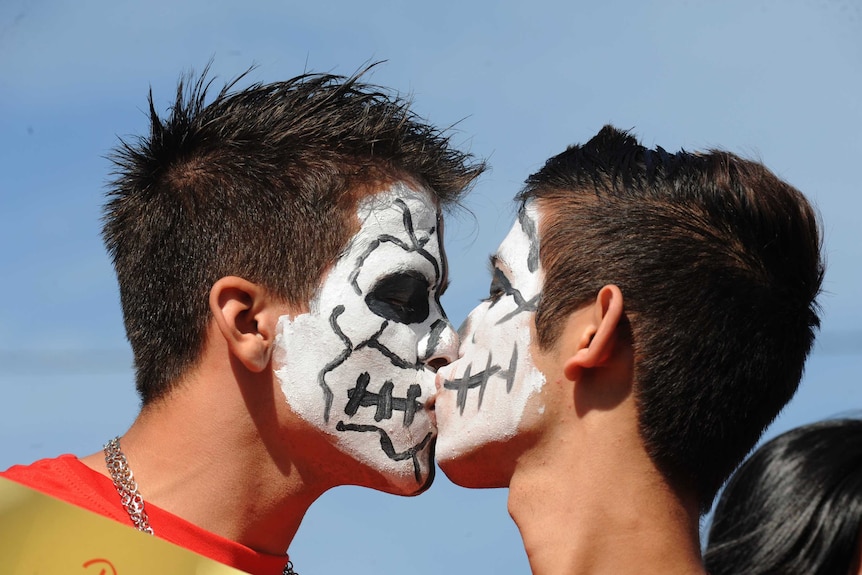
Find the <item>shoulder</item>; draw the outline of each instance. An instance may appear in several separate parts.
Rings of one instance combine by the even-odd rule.
[[[65,454],[54,458],[42,459],[28,465],[15,465],[0,473],[0,477],[11,480],[56,498],[100,514],[127,523],[128,518],[121,506],[115,489],[110,479],[85,465],[75,455]]]
[[[0,474],[1,476],[27,486],[50,494],[51,490],[62,489],[70,474],[75,474],[75,467],[74,462],[78,462],[77,458],[69,453],[55,458],[42,459],[28,465],[15,465]]]

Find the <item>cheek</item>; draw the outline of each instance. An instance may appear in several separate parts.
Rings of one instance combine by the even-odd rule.
[[[472,312],[468,318],[469,332],[466,339],[471,345],[485,349],[497,349],[510,348],[514,343],[512,339],[512,325],[517,319],[504,319],[516,308],[508,303],[507,298],[492,306],[490,303],[483,303]]]
[[[418,368],[420,342],[430,332],[430,328],[424,324],[418,325],[409,325],[390,322],[383,331],[376,334],[376,341],[374,345],[379,344],[381,353],[389,357],[393,354],[402,360],[407,365],[398,365],[403,368],[408,366]]]
[[[376,315],[361,298],[351,298],[343,305],[344,311],[338,317],[335,326],[354,347],[376,346],[381,345],[410,363],[414,363],[422,352],[420,343],[427,339],[435,324],[445,317],[434,300],[429,301],[429,312],[420,323],[402,323]]]
[[[516,307],[499,305],[489,309],[475,329],[475,352],[471,354],[473,361],[486,361],[489,355],[492,359],[492,363],[500,368],[498,377],[506,379],[506,386],[496,385],[491,398],[500,402],[496,407],[519,417],[526,405],[527,399],[540,390],[544,382],[544,378],[534,365],[531,353],[534,331],[532,327],[533,314],[526,312],[509,315]]]
[[[347,346],[330,327],[330,321],[337,321],[337,314],[327,317],[309,313],[298,316],[292,320],[286,316],[280,318],[275,339],[273,361],[275,368],[275,374],[280,384],[285,399],[294,411],[310,422],[324,426],[329,415],[326,408],[328,390],[318,385],[309,385],[309,382],[317,382],[320,374],[338,358],[346,355]],[[307,342],[314,342],[314,346],[309,346]]]
[[[352,341],[356,344],[377,332],[386,320],[375,314],[369,309],[361,297],[351,293],[352,297],[341,298],[340,303],[344,310],[338,320],[339,329]]]
[[[488,310],[488,303],[483,303],[476,307],[467,317],[458,330],[458,334],[460,341],[460,357],[466,357],[476,351],[477,346],[483,345],[488,338],[486,336],[487,333],[486,322]]]

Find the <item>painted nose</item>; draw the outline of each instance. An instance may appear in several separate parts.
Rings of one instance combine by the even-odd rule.
[[[420,341],[420,346],[422,361],[427,367],[435,372],[442,367],[456,360],[458,356],[458,350],[460,342],[458,335],[451,324],[447,319],[441,318],[434,322],[428,335]]]

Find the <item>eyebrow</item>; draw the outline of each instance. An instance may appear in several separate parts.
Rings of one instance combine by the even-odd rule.
[[[511,269],[508,263],[496,253],[489,256],[489,260],[488,265],[490,274],[493,276],[496,270],[498,270],[505,275],[511,273]]]
[[[489,265],[489,271],[493,274],[494,270],[498,268],[499,266],[499,259],[497,255],[493,254],[489,256],[488,267]]]

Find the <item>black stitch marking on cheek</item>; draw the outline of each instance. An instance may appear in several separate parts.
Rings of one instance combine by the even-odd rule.
[[[468,390],[478,387],[488,380],[489,377],[500,371],[500,367],[496,365],[490,367],[484,371],[475,375],[471,375],[472,364],[468,364],[467,368],[463,376],[457,379],[444,381],[443,385],[444,389],[455,390],[457,391],[456,405],[458,406],[462,415],[466,405],[467,393]]]
[[[440,339],[443,332],[447,327],[447,322],[442,319],[437,319],[431,326],[425,353],[422,359],[427,361],[430,358],[434,356],[440,343]]]
[[[524,233],[528,236],[530,244],[527,262],[528,270],[532,273],[538,269],[539,265],[539,255],[538,236],[535,223],[526,213],[526,207],[523,203],[518,214],[518,219]]]
[[[506,387],[507,393],[511,392],[513,386],[516,373],[516,370],[518,354],[517,344],[513,347],[513,352],[511,356],[510,361],[509,368],[506,373]]]
[[[390,419],[394,411],[404,411],[403,423],[405,427],[412,424],[416,412],[421,410],[422,406],[417,400],[421,395],[421,386],[412,383],[408,388],[406,398],[393,397],[394,384],[390,379],[385,382],[378,393],[369,392],[367,388],[370,378],[367,372],[360,375],[354,388],[347,391],[349,401],[345,407],[344,413],[352,418],[358,411],[359,407],[376,407],[374,418],[378,422],[384,419]]]
[[[403,423],[405,427],[410,426],[413,422],[416,411],[423,409],[421,405],[417,400],[421,395],[421,387],[417,384],[411,384],[408,388],[407,396],[403,401],[404,416]],[[394,409],[399,409],[402,400],[398,399],[398,403],[394,405]]]
[[[366,371],[357,378],[356,386],[352,389],[347,391],[349,400],[344,409],[345,414],[351,417],[356,414],[360,406],[365,398],[367,386],[370,381],[370,376]]]
[[[351,354],[353,350],[353,346],[350,340],[341,330],[337,322],[338,317],[346,310],[342,304],[334,308],[330,315],[329,323],[333,331],[341,340],[345,344],[345,349],[333,360],[325,366],[318,376],[318,383],[324,393],[325,404],[324,417],[325,424],[329,422],[329,416],[333,399],[333,394],[330,388],[325,381],[326,374],[342,364]]]
[[[492,358],[490,352],[486,364],[485,369],[482,373],[483,376],[480,382],[479,387],[479,392],[477,410],[481,408],[485,391],[489,378],[491,374]]]
[[[380,445],[385,454],[393,461],[400,461],[408,459],[412,459],[414,470],[414,476],[418,484],[421,483],[421,467],[419,463],[417,454],[428,444],[433,436],[432,432],[428,432],[421,442],[402,452],[396,452],[392,442],[385,430],[373,425],[366,425],[346,424],[342,421],[339,421],[336,426],[337,431],[370,432],[377,432],[380,437]]]
[[[459,412],[462,416],[466,405],[467,392],[469,388],[471,371],[472,369],[472,363],[469,363],[466,369],[462,381],[466,378],[466,382],[457,386],[457,396],[456,403],[459,407]],[[446,385],[450,382],[446,382],[443,388],[451,389]]]
[[[457,391],[456,404],[459,408],[459,412],[462,416],[466,405],[468,390],[479,387],[479,393],[477,409],[481,408],[485,389],[491,377],[496,376],[502,378],[506,381],[506,394],[511,393],[517,372],[518,352],[516,344],[511,354],[508,369],[503,371],[499,365],[492,365],[492,359],[489,355],[486,365],[485,370],[476,374],[471,374],[472,363],[468,365],[462,377],[452,380],[444,381],[443,385],[444,389]]]
[[[394,385],[392,381],[387,380],[382,386],[378,396],[377,407],[376,412],[373,419],[378,422],[384,419],[390,419],[392,415],[392,394],[394,387]]]

